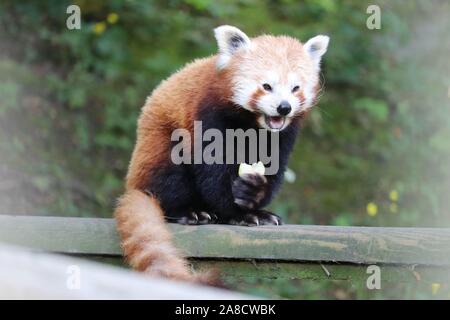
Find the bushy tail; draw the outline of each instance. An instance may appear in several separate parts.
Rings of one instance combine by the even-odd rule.
[[[128,262],[134,269],[153,276],[161,276],[177,280],[206,283],[209,284],[213,283],[215,276],[212,274],[194,274],[191,272],[187,262],[179,253],[172,242],[172,236],[167,227],[162,209],[156,199],[138,190],[132,190],[127,192],[119,199],[115,214],[118,231],[121,238],[121,243],[125,257]]]

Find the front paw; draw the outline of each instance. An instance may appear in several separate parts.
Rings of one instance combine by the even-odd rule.
[[[198,212],[188,212],[186,215],[177,217],[165,217],[168,221],[186,225],[195,225],[210,224],[214,224],[216,223],[218,219],[216,215],[214,214],[210,214],[206,212],[202,211]]]
[[[240,207],[244,209],[253,209],[257,208],[261,201],[264,197],[266,192],[267,180],[265,176],[259,174],[254,173],[250,174],[244,174],[236,178],[233,183],[232,187],[232,191],[234,198],[234,202]]]

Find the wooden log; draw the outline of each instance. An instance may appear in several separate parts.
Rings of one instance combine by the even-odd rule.
[[[149,277],[121,268],[104,265],[66,256],[58,256],[53,254],[39,253],[8,246],[0,245],[0,299],[114,299],[207,299],[216,300],[239,299],[250,299],[250,296],[219,289]]]
[[[313,226],[286,225],[280,226],[245,227],[222,225],[186,226],[171,224],[170,228],[174,234],[176,244],[187,257],[205,259],[253,259],[269,261],[287,261],[332,262],[366,264],[404,264],[413,265],[450,266],[450,229],[436,228],[392,228]],[[121,252],[114,221],[110,219],[19,216],[0,216],[0,241],[46,251],[99,256],[120,256]]]
[[[292,279],[315,280],[338,280],[349,281],[356,286],[365,286],[368,276],[368,266],[360,264],[336,263],[281,262],[271,261],[258,261],[254,260],[248,261],[243,260],[239,261],[231,260],[193,260],[194,269],[199,270],[209,270],[213,269],[220,270],[222,279],[227,283],[238,281],[242,279]],[[421,265],[404,265],[376,264],[380,269],[381,278],[383,282],[408,283],[450,283],[450,269],[446,267],[429,266]]]

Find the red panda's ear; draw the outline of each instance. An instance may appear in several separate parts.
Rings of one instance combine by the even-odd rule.
[[[325,53],[327,50],[328,45],[329,41],[329,37],[324,35],[319,35],[314,37],[309,40],[304,44],[304,48],[307,53],[315,64],[319,70],[321,58]]]
[[[232,26],[224,25],[214,29],[215,37],[217,41],[219,49],[219,56],[217,62],[217,68],[221,69],[225,68],[233,54],[237,51],[241,49],[247,48],[250,44],[250,40],[248,36],[243,32],[237,28]]]

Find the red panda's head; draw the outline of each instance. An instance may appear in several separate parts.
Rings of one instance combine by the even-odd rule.
[[[258,125],[272,131],[280,131],[287,127],[294,117],[298,116],[312,107],[316,97],[319,80],[320,62],[322,55],[326,52],[329,40],[327,36],[319,35],[309,40],[304,44],[293,38],[285,36],[276,36],[264,35],[251,39],[238,28],[230,26],[220,26],[214,30],[218,44],[219,52],[216,63],[219,70],[226,69],[231,75],[232,89],[232,101],[246,109],[257,114]]]

